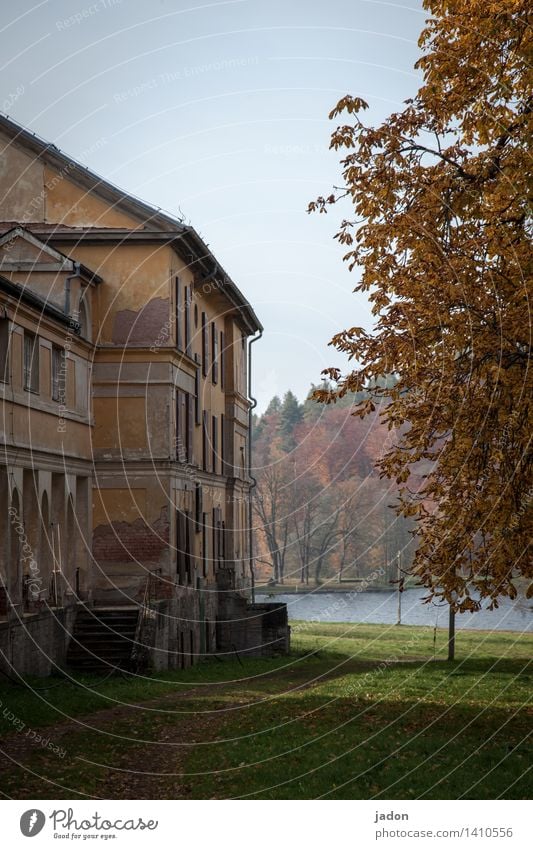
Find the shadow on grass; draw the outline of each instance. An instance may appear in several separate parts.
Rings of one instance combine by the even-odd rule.
[[[494,706],[489,703],[520,670],[520,661],[508,662],[496,686],[484,674],[491,661],[473,661],[460,677],[452,664],[434,664],[432,676],[422,665],[399,667],[381,675],[335,674],[325,666],[319,686],[302,688],[302,681],[293,680],[289,690],[283,671],[271,679],[251,680],[245,686],[216,695],[208,693],[175,702],[187,711],[152,715],[147,711],[137,711],[135,723],[127,713],[106,726],[106,735],[98,727],[72,732],[63,741],[67,757],[59,758],[50,751],[36,751],[25,766],[8,768],[3,784],[3,791],[14,798],[71,798],[84,795],[108,798],[214,798],[309,799],[323,796],[336,799],[471,798],[528,798],[532,790],[527,780],[531,749],[527,742],[531,721],[520,705]],[[276,680],[283,690],[269,692]]]

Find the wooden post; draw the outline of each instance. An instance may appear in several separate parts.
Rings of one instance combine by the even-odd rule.
[[[397,570],[398,592],[398,600],[397,621],[396,625],[401,625],[401,601],[403,589],[403,584],[401,572],[401,565],[400,552],[397,552]]]
[[[449,611],[448,643],[448,661],[454,661],[455,657],[455,611],[452,604],[450,604]]]

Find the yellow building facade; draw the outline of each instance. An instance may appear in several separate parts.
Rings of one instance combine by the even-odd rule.
[[[250,343],[263,332],[252,308],[195,230],[127,195],[8,119],[0,119],[0,393],[2,405],[0,600],[0,644],[5,664],[24,672],[45,672],[65,662],[86,670],[105,663],[119,665],[141,655],[156,669],[187,665],[212,652],[243,651],[259,654],[287,648],[286,619],[265,607],[250,605],[247,597],[253,573],[250,524],[250,401],[248,379]],[[121,632],[121,640],[105,640],[106,631]]]

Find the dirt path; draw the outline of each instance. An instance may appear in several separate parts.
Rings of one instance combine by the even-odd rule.
[[[77,761],[79,776],[88,770],[100,770],[103,776],[98,782],[98,792],[95,798],[153,799],[164,798],[190,798],[191,789],[182,770],[190,746],[216,742],[227,715],[227,696],[232,694],[231,707],[238,708],[291,691],[313,688],[329,679],[352,672],[361,672],[376,668],[377,663],[354,661],[336,667],[312,670],[295,666],[260,676],[262,691],[254,691],[254,679],[192,686],[185,691],[174,692],[132,705],[119,705],[34,730],[53,745],[66,750],[65,767]],[[53,772],[57,772],[58,756],[52,752],[43,750],[39,743],[21,734],[13,733],[0,741],[0,747],[8,774],[18,773],[23,784],[25,766],[30,769],[36,753],[40,751],[38,774],[47,777],[46,764],[50,763]],[[116,735],[120,743],[110,765],[108,756],[99,761],[97,751],[91,760],[90,749],[83,757],[67,754],[73,743],[84,734],[91,735],[99,732]],[[210,710],[199,716],[186,710],[186,703],[206,696],[211,697]],[[136,717],[146,722],[149,712],[154,712],[150,722],[150,740],[135,740]],[[48,798],[57,791],[49,789]],[[20,798],[25,798],[22,785]],[[175,714],[181,714],[178,722]],[[265,682],[271,685],[264,689]],[[64,793],[69,798],[73,793]]]

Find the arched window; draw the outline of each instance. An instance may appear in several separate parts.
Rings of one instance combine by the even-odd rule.
[[[91,326],[88,306],[84,298],[80,300],[78,320],[80,325],[80,335],[91,342]]]

